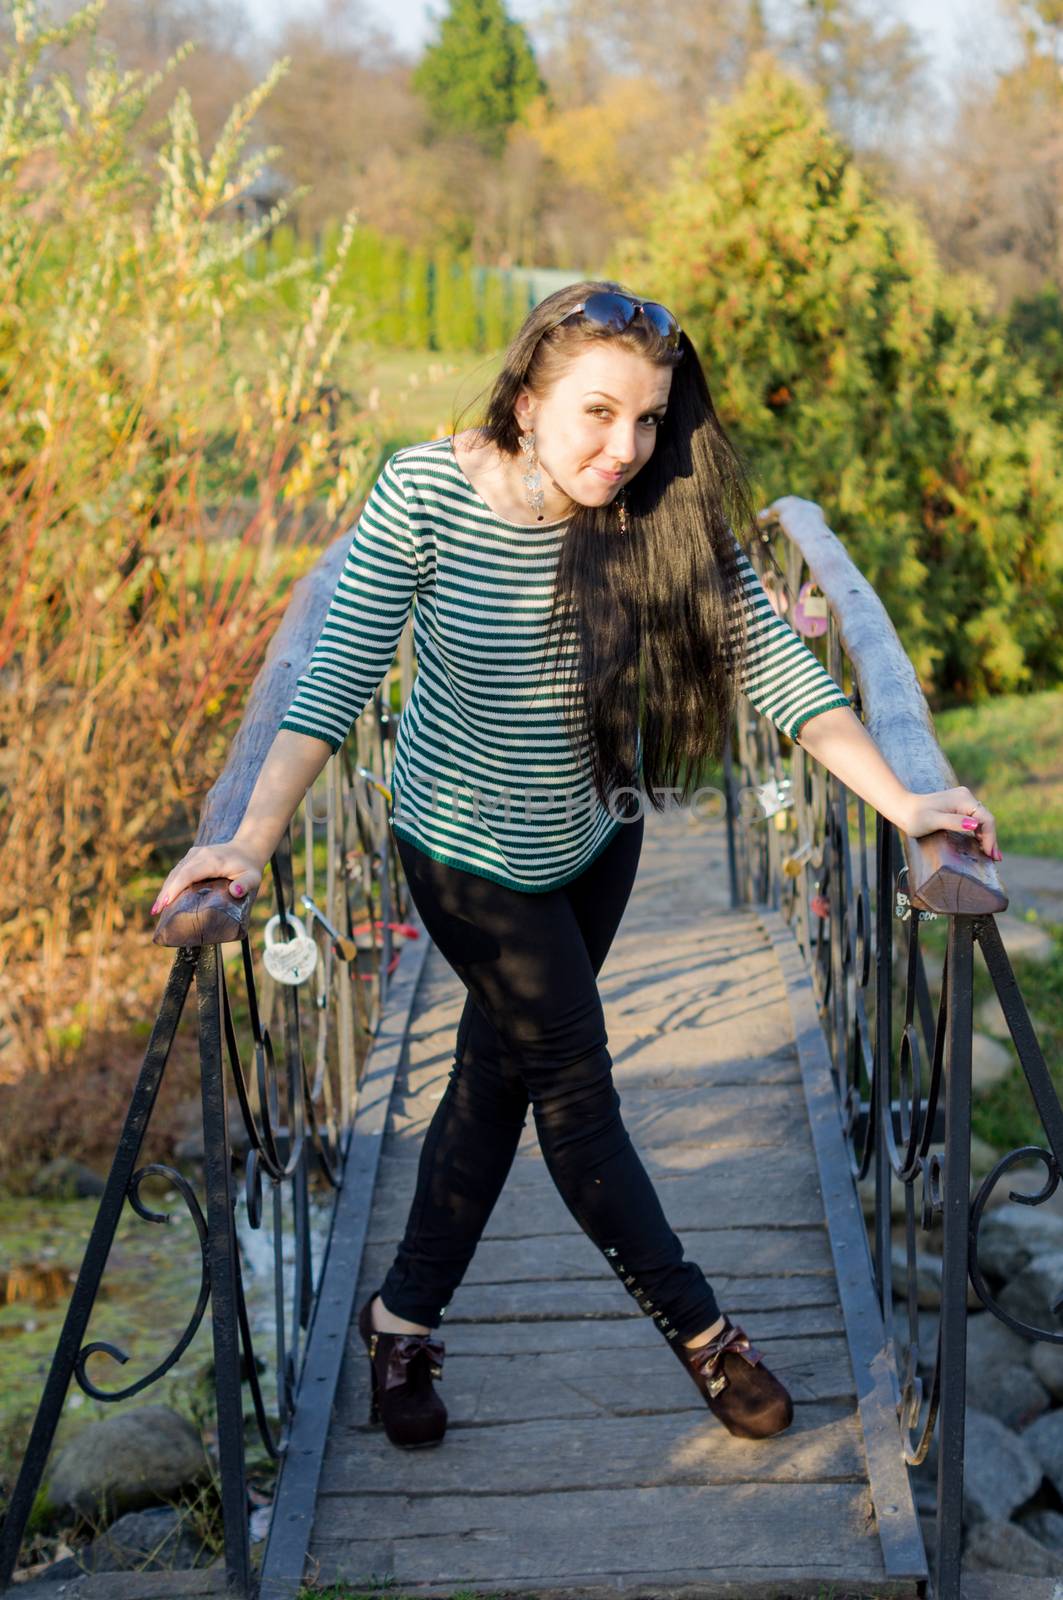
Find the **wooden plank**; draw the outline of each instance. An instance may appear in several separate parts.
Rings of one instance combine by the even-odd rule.
[[[801,1083],[798,1059],[792,1043],[772,1035],[770,1045],[759,1051],[747,1048],[747,1041],[708,1027],[687,1030],[680,1034],[626,1032],[609,1024],[607,1032],[615,1079],[622,1094],[628,1086],[721,1087],[728,1084],[743,1085]],[[444,1089],[454,1060],[454,1037],[459,1019],[456,1014],[451,1028],[434,1032],[430,1037],[410,1044],[410,1064],[401,1084],[404,1094],[417,1094],[432,1088]]]
[[[415,916],[423,937],[406,952],[388,989],[361,1081],[348,1147],[299,1381],[289,1443],[280,1465],[267,1544],[263,1559],[259,1600],[291,1600],[299,1590],[313,1521],[319,1475],[350,1324],[391,1088],[403,1055],[405,1036],[428,948],[427,934]]]
[[[833,1276],[833,1260],[824,1228],[780,1228],[769,1233],[760,1228],[723,1228],[684,1231],[683,1240],[686,1255],[696,1257],[709,1275],[780,1276],[793,1274]],[[565,1234],[529,1237],[518,1242],[482,1238],[463,1280],[464,1284],[566,1280],[596,1277],[615,1284],[615,1276],[596,1246],[583,1232],[574,1228]],[[362,1271],[367,1284],[386,1274],[395,1253],[391,1242],[370,1245],[365,1252]]]
[[[759,1148],[808,1144],[809,1138],[801,1085],[762,1084],[757,1087],[755,1110],[751,1110],[749,1088],[731,1085],[710,1089],[698,1084],[681,1088],[637,1085],[621,1081],[618,1086],[621,1119],[638,1149],[658,1144],[693,1143],[706,1150],[724,1147]],[[419,1146],[438,1102],[426,1095],[392,1103],[386,1132],[397,1141],[415,1139]],[[530,1108],[520,1146],[531,1152],[539,1150],[537,1132]]]
[[[388,1577],[403,1593],[452,1597],[456,1589],[553,1597],[688,1594],[692,1600],[822,1599],[823,1584],[842,1584],[846,1597],[916,1596],[908,1575],[886,1577],[870,1503],[854,1373],[845,1334],[785,980],[754,912],[709,919],[713,892],[724,904],[726,872],[708,889],[691,868],[690,846],[722,864],[721,837],[709,842],[668,819],[648,818],[645,866],[659,881],[644,896],[634,895],[600,979],[622,1115],[688,1259],[700,1261],[724,1309],[745,1328],[795,1397],[795,1424],[775,1440],[737,1441],[713,1418],[662,1336],[572,1219],[541,1158],[530,1109],[512,1171],[472,1262],[438,1327],[448,1349],[440,1388],[451,1418],[443,1451],[397,1452],[379,1427],[368,1427],[368,1370],[360,1340],[350,1331],[322,1479],[309,1568],[320,1583]],[[464,992],[434,950],[426,962],[425,1004],[410,1029],[408,1059],[396,1083],[355,1299],[358,1306],[380,1284],[404,1229],[426,1127],[449,1080]]]
[[[449,1341],[448,1350],[472,1354],[517,1354],[573,1350],[627,1350],[658,1348],[662,1338],[650,1318],[582,1318],[577,1316],[553,1321],[513,1319],[483,1324],[462,1322],[459,1333],[451,1336],[448,1328],[439,1332]],[[844,1332],[839,1305],[758,1312],[755,1343],[791,1337],[828,1339]],[[353,1344],[354,1334],[348,1346],[366,1360],[364,1346]],[[360,1287],[358,1305],[369,1291],[368,1284]],[[676,1372],[682,1377],[682,1369],[676,1364]],[[747,1329],[752,1339],[754,1328]]]
[[[456,1291],[445,1314],[445,1322],[507,1320],[517,1316],[528,1319],[557,1319],[604,1316],[609,1318],[646,1315],[617,1277],[552,1283],[462,1284]],[[837,1289],[832,1277],[804,1276],[750,1278],[719,1276],[711,1280],[722,1309],[735,1316],[770,1310],[785,1310],[837,1304]]]
[[[470,1329],[464,1326],[447,1333],[443,1388],[451,1426],[525,1421],[558,1416],[573,1418],[693,1410],[704,1413],[704,1404],[687,1374],[657,1335],[652,1345],[622,1343],[614,1331],[612,1344],[579,1340],[573,1348],[571,1324],[563,1324],[568,1343],[547,1351],[531,1344],[519,1354],[468,1350]],[[764,1338],[758,1331],[754,1342],[798,1403],[854,1398],[855,1386],[845,1340],[837,1336]],[[349,1341],[336,1402],[337,1429],[364,1424],[368,1415],[369,1371],[365,1350],[356,1334]]]
[[[810,1132],[814,1140],[824,1196],[825,1213],[854,1369],[858,1377],[859,1408],[867,1453],[869,1488],[880,1537],[885,1570],[893,1577],[910,1577],[922,1583],[928,1576],[925,1548],[908,1472],[898,1447],[897,1418],[899,1389],[891,1342],[886,1338],[872,1276],[869,1246],[842,1126],[829,1049],[819,1024],[812,984],[793,934],[778,912],[762,908],[761,915],[787,985],[807,1098]]]
[[[371,1535],[376,1517],[372,1501],[388,1494],[493,1496],[503,1487],[505,1495],[709,1484],[864,1481],[865,1473],[859,1426],[849,1403],[836,1401],[800,1405],[791,1428],[770,1442],[734,1439],[704,1405],[671,1413],[618,1417],[569,1413],[539,1420],[508,1421],[487,1427],[448,1423],[445,1450],[417,1452],[418,1461],[408,1465],[380,1428],[360,1427],[333,1431],[322,1479],[321,1497],[366,1500],[361,1512],[352,1512],[346,1525],[353,1538]]]
[[[779,1595],[792,1574],[829,1580],[882,1577],[877,1538],[869,1528],[866,1486],[847,1484],[762,1482],[721,1485],[676,1484],[668,1487],[489,1495],[387,1496],[321,1499],[314,1548],[320,1582],[361,1578],[370,1572],[401,1574],[400,1583],[429,1585],[441,1595],[471,1582],[490,1583],[503,1592],[517,1580],[561,1584],[565,1593],[578,1593],[583,1584],[625,1576],[630,1583],[672,1586],[678,1580],[693,1582],[705,1574],[743,1586],[750,1571],[774,1571]]]
[[[769,1154],[723,1148],[713,1152],[639,1150],[671,1226],[682,1236],[686,1230],[716,1224],[729,1217],[740,1217],[745,1226],[773,1227],[782,1216],[792,1223],[814,1225],[822,1223],[822,1204],[813,1159],[808,1152],[778,1147]],[[521,1167],[519,1157],[489,1219],[483,1238],[512,1238],[543,1233],[562,1233],[575,1224],[540,1158]],[[369,1226],[370,1241],[402,1238],[416,1179],[416,1158],[399,1158],[385,1148]],[[700,1170],[685,1172],[672,1170],[688,1156],[700,1162]]]

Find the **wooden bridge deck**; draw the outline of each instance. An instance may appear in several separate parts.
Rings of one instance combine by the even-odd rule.
[[[531,1591],[539,1595],[696,1591],[699,1596],[915,1595],[915,1578],[886,1576],[861,1414],[786,982],[776,948],[756,912],[729,909],[722,828],[650,813],[637,885],[600,979],[623,1116],[686,1251],[704,1268],[726,1312],[741,1323],[795,1395],[795,1422],[785,1434],[760,1442],[735,1440],[711,1414],[652,1322],[625,1292],[561,1202],[541,1159],[531,1115],[512,1172],[473,1263],[443,1322],[448,1433],[438,1449],[404,1453],[368,1424],[368,1363],[351,1327],[321,1472],[306,1575],[319,1583],[389,1581],[397,1594]],[[464,992],[437,950],[427,956],[389,1107],[354,1304],[379,1285],[402,1232],[424,1130],[446,1082]],[[915,1521],[902,1493],[890,1514]]]

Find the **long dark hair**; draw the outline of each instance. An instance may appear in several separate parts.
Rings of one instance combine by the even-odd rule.
[[[640,316],[617,334],[580,319],[559,328],[552,325],[596,289],[632,293],[613,282],[589,280],[567,286],[538,303],[510,344],[486,405],[479,439],[514,457],[520,454],[514,405],[522,385],[542,397],[584,346],[605,337],[658,365],[674,367],[666,419],[660,424],[652,456],[624,488],[628,530],[622,535],[616,505],[578,506],[566,527],[559,557],[548,634],[554,645],[554,679],[571,741],[589,750],[594,788],[606,806],[614,789],[637,787],[636,730],[642,728],[642,783],[653,807],[664,810],[658,788],[670,788],[689,801],[706,761],[719,759],[733,709],[746,638],[734,542],[755,525],[750,492],[743,468],[718,419],[696,350],[684,332],[677,352]]]

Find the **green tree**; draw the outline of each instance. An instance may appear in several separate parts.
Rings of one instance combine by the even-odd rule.
[[[910,209],[877,194],[832,128],[819,96],[761,56],[736,99],[721,111],[705,144],[682,161],[658,202],[646,239],[624,252],[614,270],[647,293],[671,301],[701,352],[721,415],[741,441],[765,500],[792,493],[817,500],[886,604],[925,684],[948,698],[973,699],[987,692],[1053,684],[1063,675],[1063,643],[1057,621],[1063,600],[1063,487],[1058,416],[1037,370],[1012,349],[986,282],[945,272],[928,233]]]
[[[470,136],[487,149],[497,154],[504,147],[507,129],[518,120],[529,102],[546,91],[525,29],[508,15],[502,0],[452,0],[448,11],[441,21],[439,39],[428,46],[412,77],[415,90],[423,97],[439,132]]]

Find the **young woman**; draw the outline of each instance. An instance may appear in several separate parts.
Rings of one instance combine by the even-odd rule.
[[[685,1256],[620,1118],[597,979],[633,886],[643,831],[641,794],[660,810],[665,789],[689,799],[705,760],[717,756],[738,691],[909,837],[943,829],[975,831],[986,854],[1000,860],[992,815],[965,787],[918,795],[901,786],[834,681],[773,608],[735,534],[751,532],[753,514],[741,468],[716,416],[695,349],[668,310],[605,281],[567,286],[537,305],[510,346],[479,429],[396,451],[387,461],[364,506],[318,642],[268,754],[239,829],[230,843],[192,850],[168,875],[154,910],[198,879],[228,877],[235,897],[256,886],[298,803],[387,671],[412,604],[418,675],[398,728],[391,823],[412,896],[428,932],[467,990],[449,1082],[424,1139],[405,1235],[383,1284],[361,1305],[358,1324],[370,1356],[374,1419],[403,1447],[439,1443],[447,1412],[434,1386],[445,1348],[433,1334],[463,1276],[511,1166],[530,1103],[546,1165],[569,1209],[678,1356],[714,1414],[738,1437],[767,1437],[790,1425],[792,1400],[740,1327],[729,1322],[699,1267]]]

